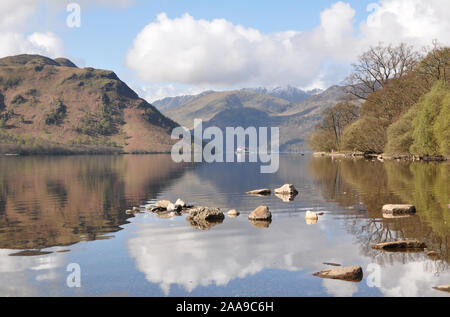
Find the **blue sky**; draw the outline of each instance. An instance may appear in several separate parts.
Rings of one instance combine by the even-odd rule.
[[[135,5],[125,8],[118,8],[106,9],[102,7],[90,8],[82,11],[82,28],[71,28],[64,27],[55,33],[64,38],[68,54],[85,61],[87,65],[102,68],[113,69],[123,76],[132,76],[124,63],[124,56],[132,46],[135,36],[149,23],[154,21],[158,13],[165,12],[169,17],[176,18],[187,12],[197,19],[213,20],[219,18],[224,18],[233,23],[257,29],[265,33],[280,32],[290,30],[311,30],[320,23],[320,13],[337,1],[326,0],[312,1],[289,0],[285,1],[250,0],[244,1],[231,0],[227,1],[216,1],[198,0],[194,1],[178,0],[166,0],[152,1],[136,0]],[[368,13],[366,9],[368,4],[373,2],[373,0],[348,1],[357,13],[355,20],[357,24],[367,17]],[[62,11],[59,19],[64,20],[67,13]]]
[[[18,2],[11,0],[3,0],[0,4],[0,57],[22,53],[37,53],[53,57],[64,55],[80,65],[113,70],[125,81],[142,95],[151,100],[168,95],[196,93],[209,89],[223,90],[254,86],[291,85],[306,89],[318,87],[323,88],[342,82],[351,70],[351,64],[365,50],[381,41],[394,44],[406,42],[419,48],[430,43],[436,38],[446,45],[450,43],[449,0],[390,0],[310,1],[288,0],[283,1],[247,0],[212,1],[202,0],[107,0],[25,0]],[[68,28],[66,5],[71,2],[79,3],[81,10],[81,28]]]

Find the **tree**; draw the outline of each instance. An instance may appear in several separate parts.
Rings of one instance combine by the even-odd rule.
[[[385,46],[381,42],[378,46],[372,47],[360,56],[358,62],[352,64],[353,68],[353,73],[344,81],[348,87],[347,92],[361,99],[366,99],[368,95],[386,86],[391,79],[400,78],[407,74],[416,67],[421,56],[414,48],[403,43],[395,47],[391,45]]]
[[[450,117],[448,117],[449,112],[447,108],[450,101],[450,90],[448,84],[440,80],[434,85],[432,90],[427,94],[424,97],[418,105],[419,109],[417,115],[413,121],[414,130],[413,135],[414,140],[410,150],[412,154],[425,155],[437,155],[446,154],[450,151],[447,147],[449,143],[447,136],[450,129]]]
[[[435,39],[433,42],[433,48],[421,62],[418,66],[416,71],[421,75],[432,81],[441,80],[447,83],[450,76],[450,48],[441,46]]]
[[[323,118],[322,122],[316,126],[314,133],[310,136],[309,144],[314,150],[325,151],[337,150],[341,149],[341,140],[345,127],[359,118],[359,108],[357,105],[347,102],[337,104],[333,107],[328,108],[322,113]]]

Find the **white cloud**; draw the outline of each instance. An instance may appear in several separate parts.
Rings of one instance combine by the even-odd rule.
[[[422,1],[418,0],[383,0],[369,6],[368,18],[356,26],[354,9],[347,3],[337,2],[320,14],[321,24],[310,31],[293,31],[265,34],[255,29],[236,25],[224,19],[206,20],[199,20],[187,14],[177,18],[169,18],[164,12],[158,15],[156,21],[149,24],[138,34],[126,58],[126,64],[137,73],[138,78],[149,83],[173,82],[194,85],[209,85],[218,87],[230,87],[258,85],[268,86],[289,84],[302,87],[309,87],[314,83],[329,85],[344,78],[346,73],[339,73],[339,80],[335,69],[349,69],[341,66],[337,68],[329,65],[334,63],[338,65],[349,64],[370,45],[375,45],[379,42],[392,43],[407,42],[418,46],[429,45],[435,37],[445,44],[450,44],[450,26],[448,18],[450,9],[447,0]]]
[[[43,4],[47,5],[47,9],[57,11],[65,9],[68,2],[64,2],[57,0],[23,0],[19,1],[7,0],[0,1],[0,28],[2,31],[0,35],[0,57],[19,54],[41,54],[52,58],[64,56],[64,47],[63,40],[54,33],[48,30],[43,32],[33,32],[33,26],[29,22],[35,16]],[[123,7],[132,4],[134,0],[97,0],[93,1],[81,0],[75,1],[80,4],[83,9],[92,5],[112,7]]]

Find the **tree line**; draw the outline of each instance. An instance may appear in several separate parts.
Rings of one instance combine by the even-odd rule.
[[[353,72],[345,81],[347,93],[355,98],[326,109],[322,115],[322,120],[315,128],[309,137],[309,146],[316,151],[355,151],[367,153],[378,153],[450,156],[450,91],[448,82],[450,74],[450,48],[441,45],[434,40],[432,48],[422,52],[418,51],[404,43],[397,46],[380,44],[366,51],[353,66]]]

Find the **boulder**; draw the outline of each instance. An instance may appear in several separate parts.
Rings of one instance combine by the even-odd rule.
[[[441,291],[450,292],[450,284],[446,285],[444,285],[433,287],[435,289]]]
[[[299,192],[295,189],[294,185],[290,184],[286,184],[281,187],[276,189],[275,188],[275,193],[280,194],[284,194],[297,195],[298,193]]]
[[[256,189],[258,190],[253,190],[246,193],[246,194],[253,195],[257,195],[266,196],[271,194],[271,190],[269,189]]]
[[[259,206],[253,211],[252,211],[248,217],[251,220],[271,220],[272,216],[267,206]]]
[[[380,243],[372,246],[373,250],[374,249],[389,251],[422,251],[426,248],[426,244],[422,242],[415,240],[403,240],[405,241],[400,241],[388,242]]]
[[[395,216],[406,215],[415,214],[416,210],[415,206],[411,205],[387,204],[389,205],[384,205],[382,209],[384,215],[390,215]]]
[[[200,221],[204,220],[209,221],[222,221],[225,217],[223,213],[220,209],[216,208],[202,207],[197,207],[190,210],[189,213],[186,218],[189,221]]]
[[[336,279],[355,282],[359,282],[362,280],[363,276],[363,271],[361,267],[359,266],[351,266],[349,267],[339,267],[328,269],[323,270],[319,272],[314,273],[313,275],[318,277],[332,279]]]
[[[172,203],[168,200],[161,200],[157,202],[155,206],[158,208],[167,209],[168,205]]]
[[[229,210],[227,214],[228,214],[229,217],[234,218],[239,216],[240,214],[237,210],[233,209],[231,210]]]

